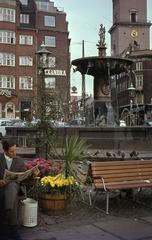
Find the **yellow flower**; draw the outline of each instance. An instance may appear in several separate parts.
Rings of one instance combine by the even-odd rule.
[[[42,185],[50,185],[50,187],[57,187],[61,188],[60,187],[72,185],[76,183],[76,181],[73,176],[70,176],[66,178],[65,177],[63,174],[59,174],[55,176],[46,176],[42,178],[40,182],[41,182]]]

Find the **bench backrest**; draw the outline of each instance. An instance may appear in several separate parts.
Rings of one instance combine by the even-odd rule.
[[[89,171],[89,175],[91,176],[92,180],[96,186],[96,187],[101,186],[99,187],[103,187],[103,185],[101,179],[102,178],[104,179],[104,183],[112,183],[128,181],[141,181],[145,180],[144,181],[149,179],[152,180],[152,160],[130,160],[126,161],[118,161],[98,162],[93,162],[90,164]]]

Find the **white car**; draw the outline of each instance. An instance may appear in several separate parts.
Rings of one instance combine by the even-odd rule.
[[[122,127],[126,127],[126,122],[124,120],[120,120],[120,126]]]
[[[5,127],[13,125],[12,124],[12,123],[10,119],[4,118],[0,118],[0,138],[5,136],[6,135],[6,131]]]

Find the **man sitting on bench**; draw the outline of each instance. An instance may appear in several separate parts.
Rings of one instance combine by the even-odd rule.
[[[0,234],[3,240],[8,239],[21,240],[21,237],[18,230],[17,207],[18,209],[18,195],[24,195],[25,193],[21,191],[21,189],[20,184],[14,181],[10,182],[7,182],[3,180],[3,176],[6,168],[7,169],[15,172],[24,171],[24,162],[23,160],[16,157],[16,144],[13,139],[7,139],[2,141],[2,146],[4,151],[5,152],[0,154]]]

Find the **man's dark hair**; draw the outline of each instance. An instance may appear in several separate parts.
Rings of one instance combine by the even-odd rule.
[[[12,138],[8,138],[10,139],[3,139],[2,142],[2,146],[4,151],[8,151],[10,147],[14,146],[15,144],[16,146],[16,143],[14,139]]]

